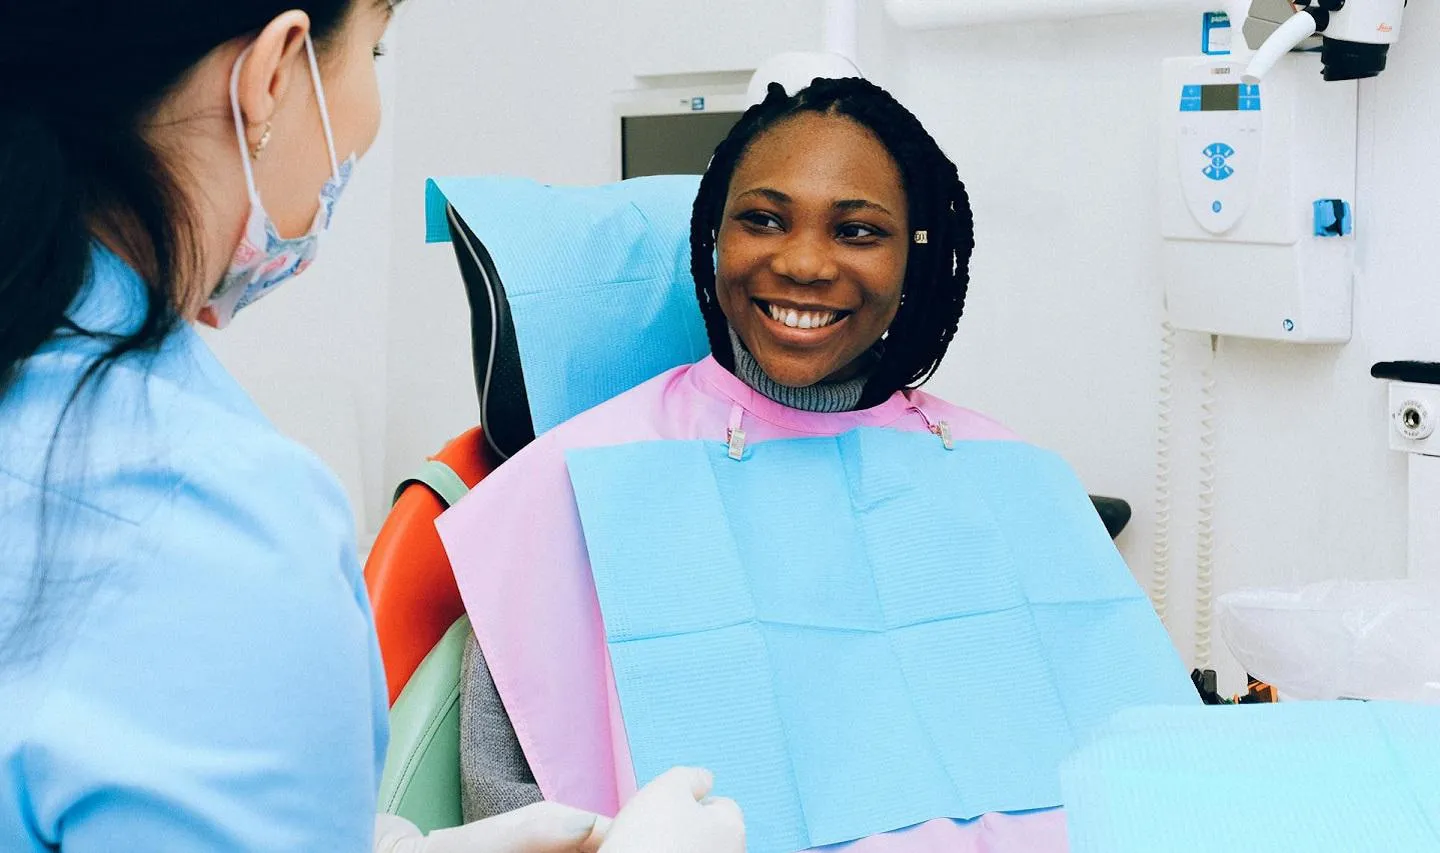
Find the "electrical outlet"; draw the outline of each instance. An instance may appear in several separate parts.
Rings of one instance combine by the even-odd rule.
[[[1436,435],[1440,422],[1440,386],[1402,382],[1391,382],[1389,386],[1389,396],[1390,448],[1397,451],[1435,456],[1440,456],[1440,436]]]

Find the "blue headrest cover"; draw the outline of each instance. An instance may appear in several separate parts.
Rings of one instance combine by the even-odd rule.
[[[490,253],[509,302],[536,435],[671,368],[701,360],[710,350],[690,271],[689,222],[699,177],[662,175],[596,187],[553,187],[514,177],[434,178],[427,184],[427,242],[448,242],[447,205],[452,207]]]

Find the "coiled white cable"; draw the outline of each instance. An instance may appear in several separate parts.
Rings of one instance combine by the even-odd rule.
[[[1166,623],[1166,610],[1170,569],[1170,529],[1172,514],[1172,493],[1171,440],[1173,415],[1172,406],[1172,371],[1175,354],[1175,330],[1166,320],[1162,325],[1158,409],[1159,417],[1156,464],[1154,535],[1152,551],[1152,578],[1150,586],[1150,597],[1154,608],[1162,623]]]
[[[1197,513],[1195,667],[1205,671],[1212,668],[1214,526],[1215,485],[1216,479],[1216,440],[1215,411],[1217,396],[1214,369],[1218,339],[1212,335],[1210,358],[1203,373],[1201,412],[1199,503]]]

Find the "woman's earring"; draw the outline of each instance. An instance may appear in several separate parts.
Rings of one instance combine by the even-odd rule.
[[[267,122],[259,140],[253,148],[251,152],[252,160],[258,161],[261,155],[267,146],[271,138],[272,130],[272,124]]]
[[[913,235],[913,240],[915,244],[922,245],[928,244],[928,230],[916,230]]]

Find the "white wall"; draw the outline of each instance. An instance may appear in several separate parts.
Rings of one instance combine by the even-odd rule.
[[[623,58],[631,75],[645,77],[740,72],[747,75],[767,58],[779,52],[822,49],[822,0],[787,0],[781,4],[768,0],[620,0],[618,17],[612,19],[606,35],[618,32]]]

